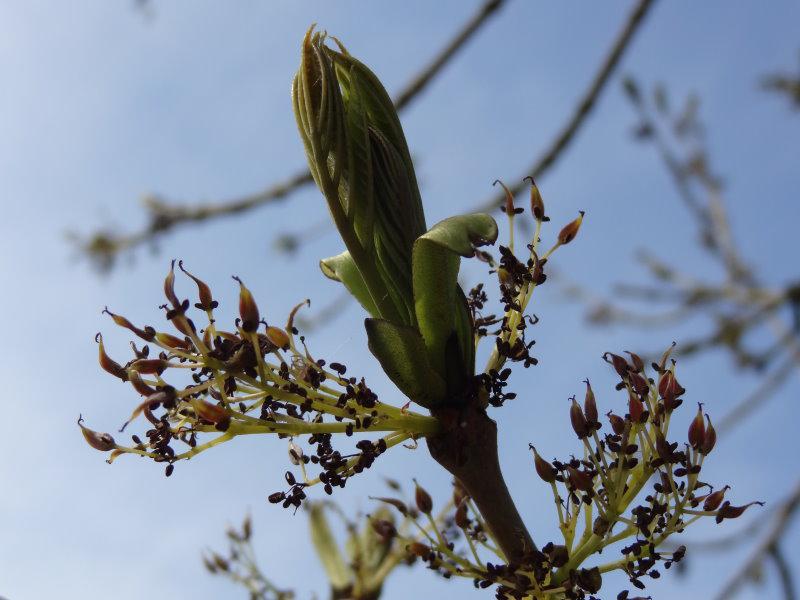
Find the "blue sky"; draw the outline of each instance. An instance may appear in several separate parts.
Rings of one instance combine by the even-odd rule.
[[[0,433],[0,594],[12,600],[99,598],[237,598],[245,594],[204,574],[198,557],[203,547],[222,547],[224,527],[251,510],[264,569],[281,585],[298,587],[301,599],[324,589],[322,570],[311,561],[305,519],[266,504],[266,495],[281,486],[286,444],[269,438],[237,441],[179,467],[168,481],[159,467],[126,457],[111,467],[84,445],[74,421],[81,412],[98,429],[115,430],[136,402],[132,391],[99,371],[93,335],[102,329],[114,357],[125,358],[127,339],[99,314],[105,304],[137,322],[156,322],[162,280],[171,257],[178,257],[211,284],[227,315],[234,315],[237,291],[230,274],[244,278],[267,315],[282,319],[293,304],[309,295],[317,308],[338,291],[317,272],[317,260],[340,250],[335,234],[321,234],[292,259],[272,251],[274,236],[326,220],[326,211],[317,191],[307,188],[280,205],[177,232],[160,242],[157,254],[141,248],[106,278],[76,259],[64,233],[114,226],[124,231],[144,224],[139,198],[148,191],[185,201],[227,198],[257,190],[304,165],[288,94],[303,33],[312,21],[343,39],[352,52],[370,64],[391,91],[399,88],[464,20],[478,2],[188,2],[154,2],[154,18],[144,18],[132,2],[99,0],[68,3],[30,0],[0,4],[0,274],[4,283],[0,306],[6,340],[0,361],[3,416]],[[716,2],[658,2],[621,66],[648,85],[662,80],[677,99],[692,91],[700,94],[713,164],[724,177],[737,244],[767,282],[779,284],[796,277],[800,119],[782,99],[757,89],[762,74],[797,67],[799,3]],[[429,223],[471,207],[490,193],[494,178],[515,179],[555,134],[591,76],[632,3],[511,1],[402,117],[417,164]],[[644,278],[632,252],[644,246],[703,278],[719,278],[709,261],[696,253],[695,231],[655,153],[629,140],[634,117],[616,79],[567,154],[540,182],[550,215],[560,225],[584,208],[589,213],[579,240],[556,255],[557,268],[594,291],[607,292],[615,281]],[[552,537],[551,501],[535,476],[526,446],[531,440],[552,456],[572,452],[565,402],[589,376],[604,407],[621,401],[600,355],[605,351],[665,346],[703,324],[649,331],[587,328],[580,306],[567,301],[556,286],[544,287],[534,310],[543,319],[535,333],[540,366],[512,378],[520,399],[492,414],[502,428],[501,454],[510,485],[537,539]],[[733,483],[735,499],[778,502],[796,479],[797,375],[769,406],[721,442],[708,467],[708,479]],[[715,353],[679,365],[689,401],[701,401],[718,416],[758,383],[753,374],[738,373],[727,355]],[[384,492],[379,472],[407,481],[414,475],[435,493],[446,494],[448,479],[423,451],[398,450],[337,497],[349,512],[372,509],[365,496]],[[310,337],[318,355],[340,357],[388,395],[390,388],[365,349],[358,307],[353,306]],[[697,556],[685,578],[663,577],[650,591],[658,599],[707,597],[745,556],[741,549],[713,558]],[[466,582],[445,584],[420,570],[396,573],[387,586],[387,599],[489,597]],[[784,543],[796,573],[800,539],[796,525]],[[742,598],[777,597],[772,583],[743,592]],[[689,535],[695,539],[722,534],[709,527]],[[745,518],[724,528],[727,533],[745,526]]]

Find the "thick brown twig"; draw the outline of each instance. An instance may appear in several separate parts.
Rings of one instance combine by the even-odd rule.
[[[75,239],[82,251],[90,256],[100,270],[107,270],[112,267],[116,256],[125,251],[149,242],[180,225],[207,221],[219,217],[238,214],[285,199],[291,193],[313,181],[309,172],[304,169],[261,191],[250,195],[218,202],[190,204],[178,204],[156,196],[150,196],[144,200],[150,221],[142,231],[128,234],[117,234],[106,231],[100,231],[86,239]],[[507,0],[487,0],[450,41],[397,95],[395,103],[398,111],[408,106],[434,79],[457,53]]]

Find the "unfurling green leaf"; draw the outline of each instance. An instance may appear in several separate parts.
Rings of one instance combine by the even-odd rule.
[[[395,324],[381,319],[365,319],[369,348],[393,383],[411,400],[422,406],[429,408],[446,398],[446,390],[444,379],[431,368],[423,338],[415,328]]]
[[[475,248],[495,241],[498,234],[497,225],[491,216],[484,214],[472,214],[448,218],[433,227],[415,242],[413,253],[413,285],[416,317],[420,333],[424,339],[430,361],[434,369],[449,381],[452,387],[454,376],[452,362],[454,358],[449,350],[455,349],[460,353],[461,373],[462,381],[472,374],[474,367],[474,339],[466,299],[457,282],[461,257],[472,257],[475,253]]]

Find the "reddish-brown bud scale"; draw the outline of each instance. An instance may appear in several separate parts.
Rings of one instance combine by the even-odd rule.
[[[85,440],[91,447],[99,451],[110,451],[116,448],[115,440],[109,433],[100,433],[92,430],[86,427],[82,424],[82,418],[79,417],[78,422]]]
[[[132,369],[127,372],[130,381],[135,390],[142,396],[150,396],[156,393],[156,390],[145,383],[137,371]]]
[[[721,504],[724,498],[725,492],[730,489],[727,485],[719,490],[708,495],[705,500],[703,506],[703,510],[708,512],[715,511]]]
[[[624,351],[629,355],[631,359],[631,363],[635,372],[640,373],[644,371],[644,363],[640,356],[634,353],[629,351]]]
[[[725,519],[734,519],[740,517],[750,506],[755,505],[763,506],[763,502],[753,502],[740,506],[732,506],[727,500],[717,512],[715,520],[718,523]]]
[[[162,359],[140,359],[133,362],[130,368],[137,371],[141,374],[161,374],[167,367],[167,362]]]
[[[269,325],[266,330],[266,335],[270,342],[277,347],[284,350],[288,349],[290,345],[290,340],[288,334],[283,329]]]
[[[513,196],[508,188],[500,180],[496,180],[493,182],[493,186],[499,184],[503,188],[505,195],[505,202],[502,208],[502,210],[508,215],[512,217],[515,213],[514,201]]]
[[[198,417],[215,425],[224,424],[228,423],[230,421],[230,417],[225,409],[218,405],[213,404],[201,399],[195,398],[190,401]]]
[[[539,189],[532,177],[528,176],[524,180],[529,180],[531,184],[530,195],[530,202],[531,212],[537,221],[546,221],[550,220],[545,215],[545,209],[542,197]]]
[[[567,466],[568,474],[568,478],[571,485],[574,488],[581,491],[587,492],[593,488],[593,479],[587,472],[576,469],[570,466]]]
[[[534,454],[535,469],[540,478],[547,483],[551,483],[555,481],[557,473],[557,471],[553,465],[541,457],[534,447],[530,447]]]
[[[706,426],[703,441],[699,449],[700,453],[704,455],[708,455],[712,451],[715,446],[717,437],[716,432],[707,414],[706,416]]]
[[[628,411],[630,419],[634,423],[643,423],[646,419],[644,403],[633,393],[629,394]]]
[[[424,558],[429,555],[431,550],[429,546],[419,542],[411,542],[406,548],[407,552],[412,555],[420,558]]]
[[[98,344],[98,355],[100,367],[110,374],[124,381],[128,381],[128,375],[126,369],[109,357],[105,351],[102,339],[102,335],[98,333],[95,339]]]
[[[175,260],[172,260],[169,272],[164,281],[164,292],[167,299],[175,310],[182,310],[182,304],[176,295],[174,289],[175,276],[174,269]]]
[[[630,366],[624,357],[608,352],[603,355],[603,359],[607,362],[611,364],[617,373],[622,379],[626,379],[630,370]]]
[[[697,450],[702,446],[705,436],[705,420],[702,411],[701,405],[700,404],[696,415],[690,424],[688,431],[688,439],[691,447]]]
[[[592,428],[599,428],[599,416],[594,393],[588,380],[584,380],[587,386],[584,403],[584,416]]]
[[[419,511],[425,514],[431,514],[433,507],[433,505],[431,497],[426,490],[417,484],[416,483],[415,494],[415,501]]]
[[[560,245],[565,245],[571,242],[576,236],[580,228],[585,212],[580,210],[580,216],[565,226],[558,235],[558,241]]]
[[[591,434],[591,430],[584,414],[574,397],[571,399],[570,418],[573,429],[578,437],[582,439],[587,437]]]
[[[209,286],[204,282],[186,270],[180,260],[179,262],[179,268],[189,277],[195,282],[198,288],[199,302],[196,306],[202,310],[212,310],[217,307],[218,303],[214,300]]]
[[[155,335],[155,339],[162,344],[170,348],[176,349],[188,349],[192,346],[190,342],[167,333],[160,332]]]
[[[623,435],[625,428],[625,419],[613,413],[609,412],[607,415],[613,431],[617,435]]]
[[[257,330],[260,319],[259,310],[253,297],[249,290],[238,277],[233,277],[240,285],[239,311],[242,322],[242,329],[247,332],[253,332]]]

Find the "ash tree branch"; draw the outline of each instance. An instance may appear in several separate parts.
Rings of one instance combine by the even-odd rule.
[[[654,4],[654,0],[639,0],[630,13],[595,75],[573,111],[569,119],[562,128],[559,133],[524,174],[537,179],[553,166],[571,142],[591,112],[648,12]],[[505,201],[505,194],[501,192],[475,207],[472,212],[484,212],[498,209]],[[526,185],[520,176],[517,183],[509,188],[514,195],[520,193]]]
[[[305,168],[257,193],[219,202],[191,204],[178,204],[156,196],[145,198],[145,205],[150,217],[150,222],[142,231],[120,235],[99,231],[85,240],[77,240],[83,251],[93,258],[100,269],[107,269],[113,266],[115,256],[122,252],[151,241],[180,225],[203,222],[220,217],[238,214],[283,200],[293,192],[313,182],[311,175]],[[478,10],[462,27],[451,40],[396,96],[395,104],[399,112],[406,107],[425,90],[444,68],[504,4],[508,0],[486,0]]]

